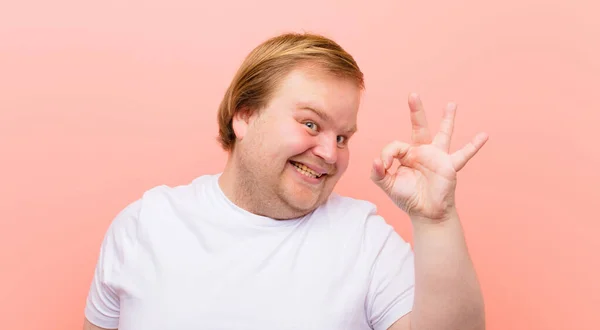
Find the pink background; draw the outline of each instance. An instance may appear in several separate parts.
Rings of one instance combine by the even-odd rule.
[[[369,180],[370,162],[387,141],[410,138],[407,96],[412,90],[422,94],[432,128],[437,129],[444,104],[451,99],[459,104],[453,148],[464,145],[478,130],[488,131],[491,140],[459,175],[458,200],[471,251],[485,294],[489,330],[522,329],[533,330],[598,329],[600,301],[599,175],[600,73],[600,6],[592,1],[536,1],[532,0],[480,1],[225,1],[62,1],[8,1],[0,7],[0,291],[0,323],[4,329],[81,329],[85,299],[103,234],[117,212],[151,186],[185,184],[198,175],[220,171],[226,157],[217,144],[216,108],[226,87],[244,56],[263,39],[285,31],[308,31],[322,33],[334,38],[353,54],[366,74],[367,89],[359,117],[360,131],[352,142],[351,166],[337,191],[377,202],[383,214],[405,238],[411,239],[409,221]]]

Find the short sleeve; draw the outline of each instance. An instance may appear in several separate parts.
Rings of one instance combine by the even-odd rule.
[[[381,216],[371,215],[367,221],[367,233],[375,250],[375,258],[372,268],[367,297],[367,315],[369,323],[374,330],[386,330],[396,321],[410,312],[413,308],[414,296],[414,256],[410,244],[403,240],[400,236]]]
[[[137,223],[140,205],[140,200],[130,204],[117,215],[108,228],[101,245],[93,278],[88,294],[84,313],[89,322],[101,328],[114,329],[119,327],[120,307],[120,280],[122,272],[126,265],[135,259]]]

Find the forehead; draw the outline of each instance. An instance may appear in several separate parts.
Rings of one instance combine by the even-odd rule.
[[[274,96],[274,101],[283,103],[292,110],[316,110],[334,120],[355,121],[360,102],[361,90],[357,83],[350,79],[336,76],[323,70],[319,70],[315,68],[300,68],[290,72],[281,83]]]

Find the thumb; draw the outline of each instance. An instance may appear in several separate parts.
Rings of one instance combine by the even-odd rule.
[[[389,173],[387,173],[385,168],[381,159],[377,158],[373,161],[371,172],[371,180],[377,185],[385,191],[389,185],[388,184],[390,177]]]

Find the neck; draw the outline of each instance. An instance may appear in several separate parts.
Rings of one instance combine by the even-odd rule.
[[[218,181],[220,188],[228,199],[239,207],[253,213],[257,213],[250,207],[251,203],[247,200],[250,195],[246,191],[245,184],[242,182],[247,179],[242,179],[240,175],[232,155],[230,154],[224,169]]]

